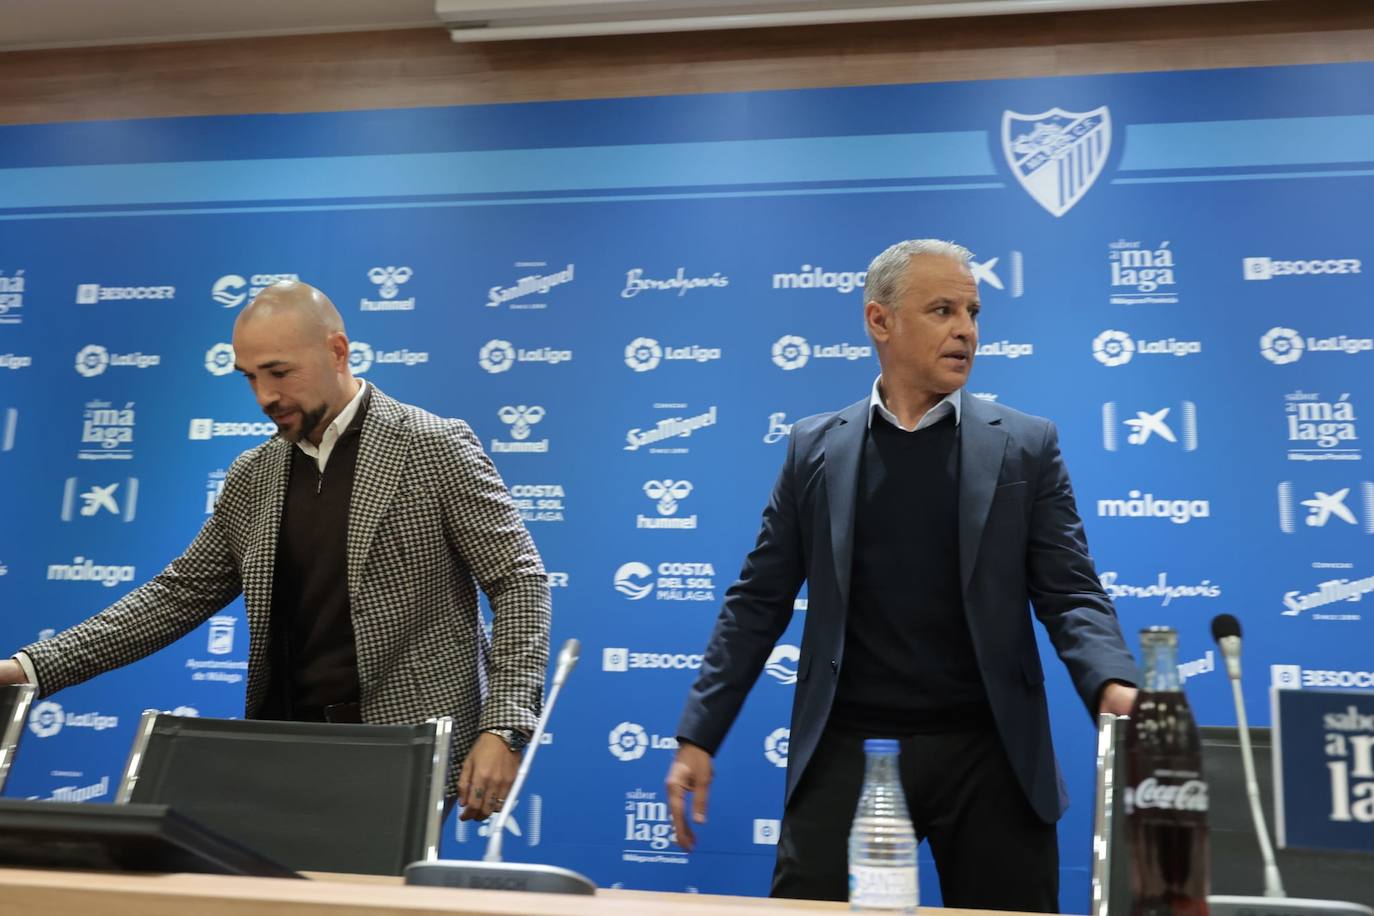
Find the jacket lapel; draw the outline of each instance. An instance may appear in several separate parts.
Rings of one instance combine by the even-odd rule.
[[[824,467],[832,550],[841,610],[847,612],[852,568],[853,538],[861,452],[863,445],[868,404],[866,399],[841,411],[835,424],[826,430],[824,437]]]
[[[267,445],[261,458],[260,471],[253,479],[251,501],[251,526],[244,552],[243,569],[263,572],[243,576],[244,605],[250,633],[249,684],[256,684],[255,671],[267,664],[267,647],[270,634],[271,605],[276,553],[292,454],[294,446],[286,440],[278,438]]]
[[[996,488],[1009,437],[1001,427],[1001,419],[979,400],[965,392],[962,396],[960,434],[959,485],[959,554],[962,586],[966,590],[971,580],[988,515]]]
[[[398,403],[382,394],[374,385],[368,395],[369,401],[362,427],[350,505],[347,539],[347,573],[350,598],[355,594],[356,583],[360,582],[366,560],[382,516],[391,502],[402,476],[409,435],[405,415]]]

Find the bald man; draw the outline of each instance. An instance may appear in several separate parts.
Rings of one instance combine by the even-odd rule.
[[[243,593],[250,635],[245,718],[414,724],[445,714],[454,718],[454,753],[445,794],[464,806],[463,819],[485,818],[500,809],[541,704],[548,645],[550,598],[542,562],[503,482],[468,425],[397,402],[350,373],[348,340],[338,310],[323,293],[304,283],[284,282],[262,291],[239,315],[232,334],[237,369],[247,380],[262,410],[278,427],[278,435],[239,456],[229,470],[215,510],[191,545],[159,575],[90,619],[0,662],[0,684],[34,682],[44,696],[139,659],[177,640]],[[490,644],[480,621],[476,587],[487,593],[494,616]]]

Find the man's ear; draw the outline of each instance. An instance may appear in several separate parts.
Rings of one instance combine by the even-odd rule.
[[[327,339],[327,344],[332,354],[336,370],[341,372],[347,369],[349,365],[349,342],[345,334],[341,331],[335,331],[330,333]]]
[[[865,305],[864,312],[865,325],[870,337],[876,342],[886,343],[891,334],[892,310],[877,301],[870,301]]]

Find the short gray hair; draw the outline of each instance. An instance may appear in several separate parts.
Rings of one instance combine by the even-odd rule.
[[[912,239],[893,244],[873,259],[868,268],[864,288],[864,303],[875,301],[894,309],[905,291],[905,282],[910,259],[918,255],[933,255],[951,258],[965,264],[974,256],[969,249],[954,242],[935,239]]]

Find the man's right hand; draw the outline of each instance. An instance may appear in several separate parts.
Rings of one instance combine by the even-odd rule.
[[[6,686],[18,684],[28,684],[28,679],[23,669],[15,659],[8,659],[0,662],[0,686]]]
[[[687,742],[680,742],[676,755],[665,780],[671,813],[678,844],[690,853],[695,844],[695,837],[686,816],[687,795],[695,793],[692,803],[692,821],[698,824],[705,824],[709,792],[713,774],[711,755],[702,748]]]

